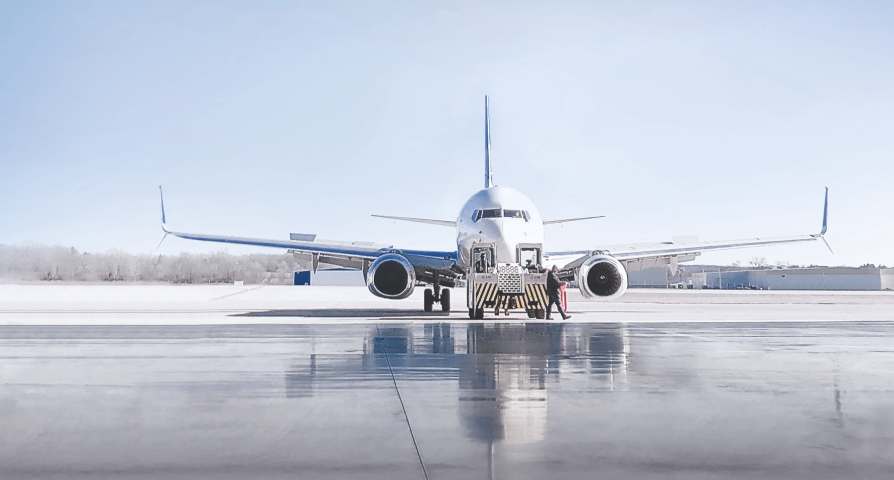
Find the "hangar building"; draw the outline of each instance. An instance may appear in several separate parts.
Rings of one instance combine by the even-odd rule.
[[[894,269],[839,267],[817,267],[813,268],[800,268],[753,270],[733,272],[714,272],[704,273],[703,285],[707,288],[721,288],[725,289],[742,288],[753,288],[769,290],[854,290],[869,291],[894,290]],[[695,284],[695,278],[693,273],[693,284]]]
[[[894,290],[894,268],[817,267],[811,268],[796,268],[749,270],[714,272],[681,272],[678,285],[684,288],[703,289],[753,289],[776,290],[828,290],[873,291]],[[669,281],[666,268],[629,272],[629,287],[634,288],[666,288],[674,286],[673,280]],[[694,266],[687,266],[686,269],[692,270]]]

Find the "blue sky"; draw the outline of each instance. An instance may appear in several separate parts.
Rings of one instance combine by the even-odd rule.
[[[705,254],[699,262],[725,263],[757,256],[803,264],[894,263],[894,191],[894,12],[887,2],[116,2],[0,2],[0,243],[42,242],[92,251],[154,252],[160,238],[157,185],[164,185],[169,224],[178,230],[284,239],[290,232],[317,233],[320,238],[375,241],[410,248],[454,249],[452,229],[371,218],[377,214],[453,219],[466,198],[482,186],[484,94],[491,97],[495,181],[526,192],[547,219],[604,214],[606,219],[546,228],[547,250],[580,249],[615,243],[669,240],[672,235],[698,235],[704,240],[811,233],[820,229],[823,187],[830,187],[830,241],[836,255],[817,244]],[[221,250],[224,246],[168,238],[157,252]],[[227,246],[234,253],[259,250]]]

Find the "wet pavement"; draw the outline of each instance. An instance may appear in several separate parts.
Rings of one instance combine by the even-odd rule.
[[[447,479],[638,478],[892,478],[894,467],[894,322],[589,324],[535,323],[433,323],[282,325],[120,326],[0,326],[0,478],[204,478]]]

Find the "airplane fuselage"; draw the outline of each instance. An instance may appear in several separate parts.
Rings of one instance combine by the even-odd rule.
[[[539,211],[531,200],[520,192],[508,187],[495,186],[483,189],[472,196],[463,206],[457,219],[457,239],[458,263],[460,267],[467,268],[472,265],[471,250],[475,243],[491,243],[495,245],[497,263],[515,263],[519,261],[516,251],[517,245],[525,243],[542,243],[544,236],[543,221]]]

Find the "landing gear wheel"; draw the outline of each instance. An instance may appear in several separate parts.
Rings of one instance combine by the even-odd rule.
[[[533,309],[527,309],[526,311],[528,318],[536,318],[536,311]]]
[[[477,319],[479,320],[484,318],[484,310],[482,309],[478,309],[470,308],[469,311],[469,318],[472,319]]]
[[[424,312],[431,312],[434,302],[433,293],[431,289],[425,289],[424,294]]]
[[[450,313],[450,289],[444,288],[441,292],[440,305],[441,303],[441,311]]]
[[[537,309],[536,311],[535,309],[535,318],[538,319],[544,319],[545,317],[545,310],[541,309]]]

